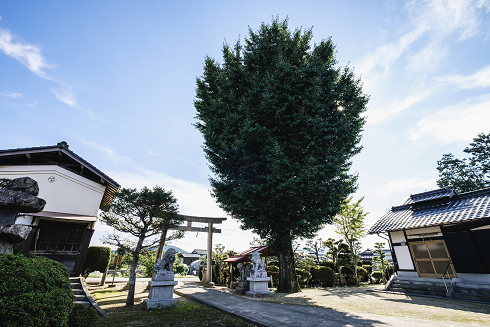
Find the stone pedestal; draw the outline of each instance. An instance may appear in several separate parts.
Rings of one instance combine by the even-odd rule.
[[[250,291],[247,291],[246,294],[247,296],[258,297],[263,297],[272,296],[272,291],[271,293],[268,289],[268,283],[270,282],[270,278],[266,277],[248,277],[247,279],[249,283],[250,287]]]
[[[249,282],[247,281],[240,281],[237,283],[237,287],[235,289],[236,294],[244,295],[248,290],[249,292]]]
[[[149,283],[151,287],[149,294],[149,298],[144,300],[144,308],[148,310],[154,309],[158,309],[175,306],[177,304],[177,300],[173,298],[173,294],[174,286],[178,284],[178,281],[150,281]]]

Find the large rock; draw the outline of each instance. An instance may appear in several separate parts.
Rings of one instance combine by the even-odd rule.
[[[10,181],[8,183],[5,188],[10,190],[19,191],[35,196],[39,195],[39,190],[38,183],[33,179],[29,177],[23,177],[21,178],[17,178]]]
[[[18,212],[29,213],[34,213],[39,212],[43,210],[46,204],[45,200],[33,195],[20,191],[9,189],[0,189],[0,210],[11,208],[12,209],[16,208]]]
[[[28,177],[24,177],[22,178],[18,178],[11,181],[2,189],[0,189],[0,225],[10,225],[14,224],[18,213],[34,213],[42,211],[46,203],[46,201],[35,196],[40,192],[36,181]]]
[[[25,225],[13,224],[15,225],[0,225],[0,240],[6,241],[12,243],[17,243],[26,240],[29,234],[32,229],[32,227]]]

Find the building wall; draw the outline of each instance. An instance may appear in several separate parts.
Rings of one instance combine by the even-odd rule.
[[[391,241],[392,241],[398,267],[399,270],[408,270],[412,271],[416,274],[411,255],[405,235],[404,231],[395,231],[390,233]]]
[[[73,214],[91,216],[96,216],[105,190],[105,186],[94,182],[56,165],[27,165],[25,166],[0,166],[0,177],[7,178],[30,177],[37,181],[39,186],[39,197],[47,201],[44,211],[48,211]]]

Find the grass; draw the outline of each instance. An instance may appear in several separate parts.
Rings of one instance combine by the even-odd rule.
[[[365,291],[369,287],[331,287],[329,288],[312,288],[304,289],[299,293],[287,294],[274,292],[272,297],[266,298],[259,298],[255,300],[275,303],[322,307],[353,314],[358,313],[365,313],[390,316],[403,317],[444,322],[455,322],[490,326],[490,305],[477,303],[433,298]],[[226,291],[223,287],[216,289]],[[383,286],[375,286],[379,289]]]
[[[94,286],[90,286],[91,293],[101,307],[109,316],[99,319],[97,327],[132,326],[143,326],[147,327],[166,326],[188,326],[192,327],[215,326],[219,327],[223,326],[252,327],[253,325],[214,309],[178,296],[174,294],[174,298],[178,300],[176,307],[159,310],[147,311],[142,308],[142,303],[144,299],[148,297],[148,292],[144,290],[147,284],[143,282],[137,282],[135,294],[135,306],[129,307],[125,306],[127,295],[127,291],[121,291],[122,285],[115,288],[105,288]]]

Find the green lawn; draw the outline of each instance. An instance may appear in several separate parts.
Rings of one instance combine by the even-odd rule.
[[[91,293],[103,310],[108,313],[108,317],[100,318],[97,327],[132,326],[143,326],[147,327],[158,326],[194,326],[198,327],[207,326],[215,326],[220,327],[222,326],[251,327],[255,326],[244,321],[203,305],[175,295],[174,296],[178,301],[176,307],[159,310],[147,311],[142,308],[142,300],[148,297],[148,292],[144,292],[145,283],[137,283],[135,295],[135,306],[126,308],[125,303],[127,295],[127,291],[123,291],[118,288],[92,288]]]

